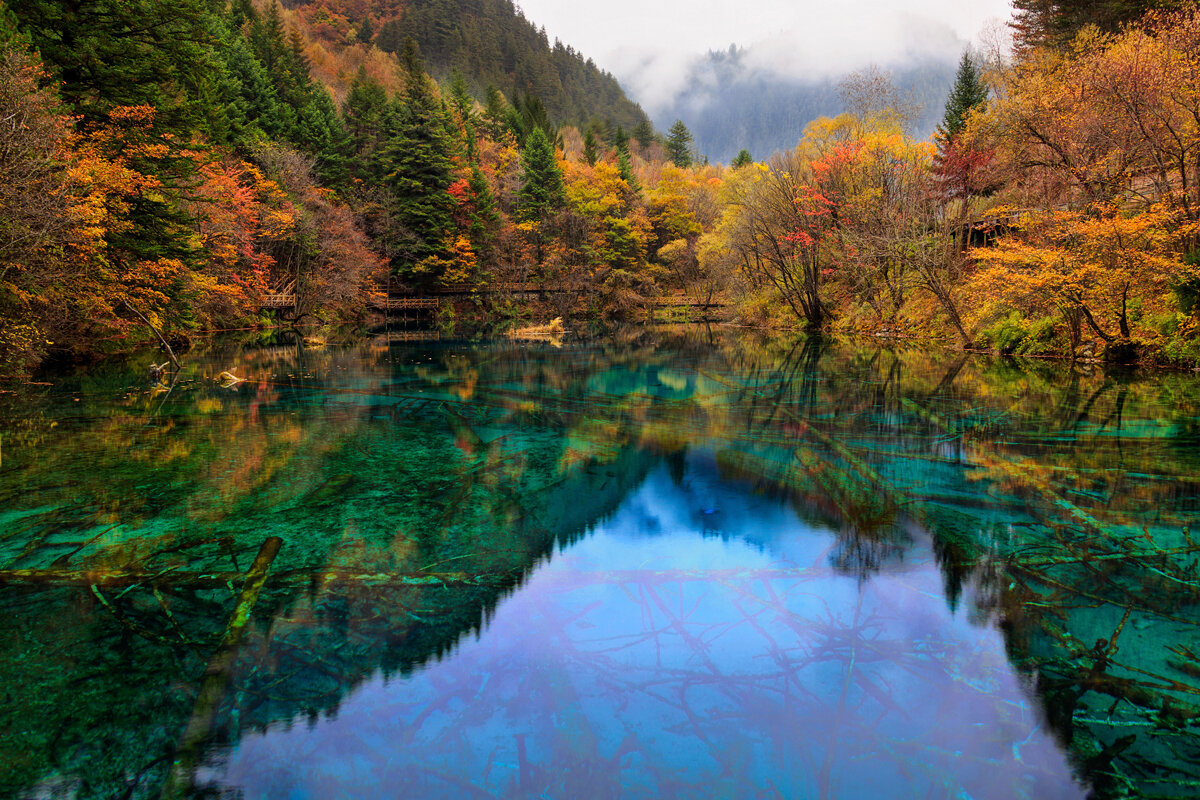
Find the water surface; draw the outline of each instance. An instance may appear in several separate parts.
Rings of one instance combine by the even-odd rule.
[[[6,700],[0,712],[0,790],[13,796],[134,797],[227,794],[249,797],[1049,797],[1192,796],[1197,792],[1200,644],[1196,641],[1197,381],[1192,375],[1129,376],[896,347],[760,340],[724,330],[644,329],[566,344],[414,339],[392,333],[361,345],[310,350],[291,342],[228,344],[187,356],[184,377],[171,388],[152,388],[135,362],[53,375],[33,396],[3,395],[0,483],[0,663]],[[225,388],[210,378],[225,369],[249,379]]]

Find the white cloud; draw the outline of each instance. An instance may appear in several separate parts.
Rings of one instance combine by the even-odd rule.
[[[573,46],[618,77],[631,95],[650,110],[674,97],[690,78],[692,63],[709,50],[726,50],[731,43],[747,49],[747,66],[796,78],[818,79],[847,72],[870,63],[899,64],[924,56],[955,59],[963,47],[997,19],[1006,20],[1011,14],[1010,0],[916,0],[900,5],[869,0],[735,0],[608,0],[603,3],[581,3],[576,0],[524,0],[520,3],[528,19],[547,28],[548,35]]]

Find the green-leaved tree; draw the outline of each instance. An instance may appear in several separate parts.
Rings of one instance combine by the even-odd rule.
[[[557,163],[554,150],[544,131],[536,126],[529,134],[522,152],[523,180],[519,193],[519,219],[528,222],[538,222],[546,220],[565,204],[565,196],[562,173]]]
[[[978,68],[969,51],[964,51],[956,75],[955,83],[950,93],[946,104],[944,117],[938,128],[939,138],[947,142],[961,133],[971,112],[985,107],[988,99],[988,88],[982,79]]]
[[[448,190],[453,180],[451,153],[453,145],[446,133],[442,106],[434,91],[431,79],[426,75],[414,42],[408,40],[401,60],[406,84],[404,97],[391,110],[391,135],[382,155],[386,184],[394,196],[393,212],[396,223],[388,234],[393,271],[403,278],[418,283],[432,283],[441,276],[434,273],[434,266],[448,253],[447,237],[453,226],[452,210],[453,202]]]
[[[675,165],[682,168],[690,167],[692,163],[692,146],[693,138],[683,121],[678,118],[669,130],[666,148],[668,156]]]

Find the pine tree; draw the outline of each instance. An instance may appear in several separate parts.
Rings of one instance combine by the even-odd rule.
[[[20,32],[18,19],[2,0],[0,0],[0,50],[7,46],[24,51],[29,45],[28,37]]]
[[[374,36],[374,31],[369,17],[365,17],[356,34],[356,41],[365,44],[370,44]]]
[[[1135,21],[1152,10],[1177,8],[1189,5],[1175,0],[1014,0],[1011,26],[1014,30],[1014,42],[1018,52],[1041,46],[1063,47],[1085,26],[1094,25],[1105,32],[1117,32],[1124,24]]]
[[[489,257],[494,246],[495,238],[494,233],[500,218],[491,188],[478,165],[473,165],[468,182],[468,190],[471,203],[469,234],[473,249],[485,260]]]
[[[955,83],[950,93],[946,104],[944,118],[938,129],[939,140],[952,141],[964,128],[971,112],[985,107],[988,99],[988,89],[980,77],[979,71],[969,51],[964,51],[957,71]]]
[[[670,129],[666,146],[668,156],[675,165],[682,168],[690,167],[692,163],[692,136],[683,122],[677,119]]]
[[[285,32],[278,3],[272,1],[268,6],[265,14],[260,14],[252,23],[247,33],[247,37],[253,53],[275,86],[278,80],[285,70],[286,49]]]
[[[258,17],[258,13],[253,5],[252,0],[231,0],[227,14],[227,22],[228,26],[231,31],[240,31],[246,23],[253,23]]]
[[[316,158],[316,173],[326,186],[337,188],[345,186],[349,176],[347,160],[351,146],[351,141],[328,91],[322,86],[316,86],[313,91],[311,99],[301,110],[296,128],[296,142]]]
[[[310,75],[311,63],[304,51],[304,41],[299,31],[293,28],[289,31],[286,49],[283,56],[284,71],[277,76],[277,90],[285,101],[298,108],[306,102],[314,90],[314,85]]]
[[[594,166],[597,160],[598,152],[598,144],[596,136],[591,127],[585,131],[583,145],[583,151],[582,155],[585,162],[590,166]]]
[[[386,93],[382,86],[369,77],[364,66],[360,66],[343,105],[343,123],[349,137],[351,158],[350,171],[353,176],[374,184],[382,182],[384,177],[379,158],[382,143],[385,138],[385,121],[390,107]]]
[[[979,184],[980,166],[990,159],[989,151],[963,144],[960,136],[972,112],[986,107],[988,89],[979,76],[979,72],[969,52],[964,52],[958,70],[955,83],[947,100],[944,118],[937,130],[936,139],[937,151],[934,157],[934,171],[942,196],[946,198],[962,197],[974,194],[988,194],[991,190]]]
[[[89,121],[107,121],[109,110],[118,106],[150,105],[156,107],[155,127],[179,135],[189,135],[205,116],[200,100],[220,63],[215,51],[209,0],[92,0],[68,4],[54,0],[4,0],[6,5],[59,85],[59,93],[75,111]]]
[[[502,93],[493,85],[489,85],[486,90],[486,103],[483,115],[485,128],[488,136],[494,140],[501,139],[507,127],[508,104]]]
[[[631,191],[636,194],[641,191],[641,186],[632,169],[631,158],[627,145],[617,150],[617,163],[619,175],[626,183]]]
[[[532,94],[521,95],[517,94],[514,98],[512,107],[508,109],[507,118],[508,127],[520,143],[526,141],[535,128],[543,131],[551,145],[561,147],[561,139],[558,128],[550,119],[547,109],[540,99]]]
[[[653,143],[655,134],[653,126],[648,119],[642,119],[633,129],[633,137],[639,144],[643,148],[647,148]]]
[[[731,162],[731,168],[738,169],[750,165],[753,161],[752,155],[748,149],[742,148]]]
[[[557,163],[554,150],[544,131],[536,126],[529,136],[522,151],[523,181],[519,192],[518,215],[522,221],[536,222],[546,220],[565,204],[565,196],[562,173]]]
[[[432,82],[425,73],[414,42],[410,39],[406,43],[402,61],[406,85],[404,97],[393,107],[391,125],[394,132],[385,146],[382,158],[386,184],[394,196],[393,212],[398,225],[386,234],[391,252],[393,271],[404,278],[429,283],[441,276],[427,272],[423,263],[446,256],[448,234],[453,226],[452,212],[453,202],[448,190],[453,180],[450,143],[445,133],[443,108],[433,91]]]
[[[632,158],[629,148],[629,137],[622,127],[618,126],[615,138],[615,150],[617,158],[618,173],[628,186],[631,192],[635,193],[640,192],[641,188],[632,168]]]
[[[246,145],[263,135],[279,139],[289,139],[296,124],[295,111],[282,105],[268,74],[261,63],[255,56],[245,38],[239,34],[234,34],[223,52],[227,72],[236,88],[236,94],[229,99],[234,126],[231,135],[236,144]],[[238,124],[238,120],[244,120],[243,124]]]
[[[618,125],[613,138],[614,149],[619,153],[623,151],[628,153],[629,136],[622,126]]]
[[[478,120],[474,108],[474,101],[467,88],[465,80],[460,72],[455,70],[451,77],[450,98],[450,105],[457,123],[458,129],[455,133],[457,137],[461,138],[464,146],[463,150],[469,163],[476,163],[478,159],[477,142],[476,143]]]
[[[1056,4],[1053,0],[1013,0],[1013,17],[1010,24],[1014,32],[1014,44],[1019,51],[1046,44],[1052,37]]]

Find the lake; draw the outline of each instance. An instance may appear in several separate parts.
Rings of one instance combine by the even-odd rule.
[[[36,385],[0,396],[0,795],[24,798],[646,797],[963,798],[1195,797],[1200,791],[1200,542],[1200,378],[1191,373],[1107,373],[1099,366],[999,359],[894,343],[769,339],[729,329],[693,326],[623,329],[555,342],[452,338],[397,328],[352,345],[306,348],[294,337],[219,342],[185,355],[177,381],[152,385],[143,358],[45,374]]]

